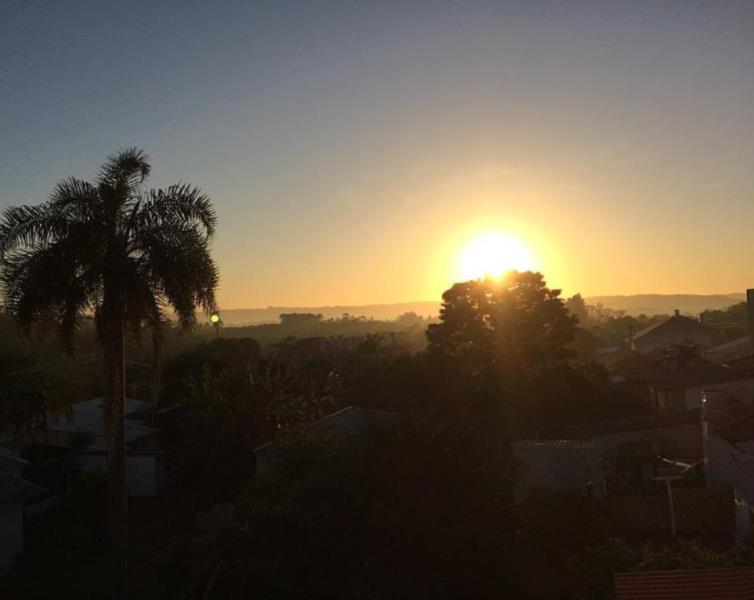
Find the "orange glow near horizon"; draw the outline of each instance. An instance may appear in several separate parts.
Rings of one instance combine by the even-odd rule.
[[[479,234],[466,244],[460,254],[458,261],[458,276],[464,280],[476,279],[486,277],[499,277],[512,270],[524,271],[534,269],[535,265],[531,252],[527,246],[518,239],[498,230]]]

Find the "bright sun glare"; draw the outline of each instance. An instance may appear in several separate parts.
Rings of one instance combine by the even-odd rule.
[[[489,276],[498,277],[513,269],[521,271],[529,270],[533,268],[532,256],[527,247],[518,240],[504,233],[496,232],[488,232],[475,237],[462,251],[459,261],[459,268],[460,276],[465,280],[477,279]]]

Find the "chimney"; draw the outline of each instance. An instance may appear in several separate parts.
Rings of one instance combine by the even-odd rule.
[[[676,308],[675,310],[674,308],[674,315],[675,317],[679,317],[680,315],[680,310]],[[751,291],[754,293],[754,290]]]
[[[747,289],[746,293],[747,303],[747,322],[749,338],[750,343],[754,345],[754,289]]]

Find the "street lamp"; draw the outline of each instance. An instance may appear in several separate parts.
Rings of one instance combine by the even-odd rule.
[[[220,315],[218,311],[213,311],[210,315],[209,319],[212,325],[215,327],[216,337],[219,337],[220,328],[222,325],[222,321]]]

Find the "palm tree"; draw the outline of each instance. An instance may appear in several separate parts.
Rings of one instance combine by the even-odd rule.
[[[146,189],[144,183],[151,169],[147,154],[133,147],[108,157],[93,183],[71,178],[59,182],[46,204],[6,208],[0,219],[0,287],[8,310],[27,334],[35,323],[55,323],[71,352],[80,318],[93,315],[103,353],[108,473],[108,525],[111,544],[116,551],[123,552],[126,541],[127,494],[125,476],[124,403],[125,399],[124,342],[125,329],[151,329],[155,341],[159,341],[171,309],[182,326],[193,324],[196,307],[214,311],[218,273],[210,254],[209,243],[217,222],[210,200],[196,187],[180,183],[161,190]]]

